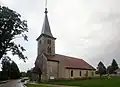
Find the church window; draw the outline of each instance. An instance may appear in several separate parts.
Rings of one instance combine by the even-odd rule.
[[[51,53],[51,47],[48,47],[48,51],[47,49],[48,53]]]
[[[94,72],[92,72],[92,76],[94,76]]]
[[[86,71],[86,76],[88,76],[88,71]]]
[[[81,70],[79,74],[81,77]]]
[[[71,77],[73,77],[73,70],[71,70]]]
[[[51,40],[47,40],[47,42],[50,46],[51,44]]]

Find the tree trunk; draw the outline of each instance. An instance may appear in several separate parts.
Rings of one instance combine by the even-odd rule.
[[[102,79],[102,74],[100,74],[100,79]]]

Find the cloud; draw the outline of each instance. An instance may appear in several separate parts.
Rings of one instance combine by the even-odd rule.
[[[55,9],[53,13],[57,15],[55,18],[55,19],[59,20],[55,22],[59,22],[55,25],[57,27],[53,28],[58,30],[53,30],[57,32],[58,32],[57,37],[62,38],[63,43],[64,41],[64,46],[67,50],[67,53],[66,50],[62,53],[68,54],[66,55],[71,55],[80,57],[81,56],[86,60],[90,62],[95,66],[96,66],[99,61],[102,60],[104,61],[106,65],[108,65],[110,61],[114,58],[118,59],[120,55],[118,55],[119,51],[120,50],[117,50],[120,45],[116,43],[120,42],[119,41],[119,27],[120,29],[119,22],[120,20],[119,11],[118,7],[120,2],[118,0],[112,1],[114,0],[96,0],[98,1],[93,0],[89,2],[88,0],[74,1],[73,2],[71,1],[66,0],[64,3],[64,1],[60,3],[57,4]],[[93,58],[97,63],[92,62]],[[66,6],[68,2],[69,2],[69,6]],[[61,6],[64,8],[63,10],[61,7]],[[115,47],[116,45],[116,49]]]
[[[62,54],[79,57],[84,59],[85,60],[89,63],[96,67],[99,61],[103,61],[106,65],[110,64],[113,58],[115,58],[116,59],[118,63],[120,63],[119,54],[120,41],[119,37],[120,33],[120,24],[120,9],[119,3],[120,5],[120,0],[49,0],[48,3],[48,16],[51,28],[53,35],[57,38],[56,43],[56,53]],[[30,29],[28,34],[29,40],[28,42],[24,42],[23,40],[18,40],[17,42],[22,44],[23,45],[24,45],[27,50],[26,55],[27,55],[29,59],[26,64],[21,61],[20,61],[15,58],[13,58],[18,64],[21,70],[28,70],[26,69],[31,68],[34,66],[34,62],[36,58],[37,54],[37,45],[36,38],[40,35],[42,27],[44,16],[44,0],[2,0],[3,3],[7,6],[21,14],[23,19],[27,19],[29,28]]]

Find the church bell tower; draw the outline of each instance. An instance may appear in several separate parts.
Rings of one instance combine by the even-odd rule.
[[[43,53],[46,55],[55,55],[55,41],[56,39],[57,38],[53,37],[50,27],[47,14],[48,12],[46,7],[45,9],[45,13],[44,11],[45,15],[44,21],[42,29],[41,34],[37,39],[38,45],[38,52],[37,50],[39,56],[40,55]]]

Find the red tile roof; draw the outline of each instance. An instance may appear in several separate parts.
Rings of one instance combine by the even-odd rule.
[[[57,54],[53,55],[55,56],[46,56],[48,60],[52,61],[56,61],[60,62],[65,65],[65,68],[72,69],[81,69],[90,70],[94,70],[96,69],[82,59],[71,57]]]

